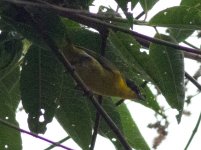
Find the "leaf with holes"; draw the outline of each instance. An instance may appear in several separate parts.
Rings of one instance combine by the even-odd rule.
[[[52,119],[54,116],[55,110],[57,106],[56,103],[60,90],[61,82],[62,66],[57,60],[55,56],[49,50],[43,49],[34,45],[32,45],[28,51],[24,59],[24,62],[22,66],[21,81],[20,79],[21,89],[22,103],[25,110],[28,114],[28,122],[30,130],[37,133],[44,133],[46,129],[46,124],[52,121]]]

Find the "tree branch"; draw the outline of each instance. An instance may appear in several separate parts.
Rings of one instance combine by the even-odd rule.
[[[44,30],[40,28],[40,24],[36,22],[36,27],[38,28],[38,32],[40,33],[47,45],[50,49],[56,56],[61,63],[63,64],[66,69],[70,74],[83,91],[85,94],[89,99],[96,109],[101,115],[108,125],[113,132],[114,132],[118,139],[126,150],[131,150],[131,148],[128,143],[119,129],[110,117],[105,111],[102,107],[98,102],[98,100],[89,89],[81,79],[78,74],[71,65],[67,58],[64,55],[59,49],[55,43],[48,35]]]
[[[100,20],[99,20],[82,15],[76,15],[75,17],[73,16],[68,17],[71,19],[79,22],[86,25],[90,23],[90,24],[92,28],[93,25],[94,27],[93,23],[97,25],[98,24],[105,27],[110,28],[116,31],[120,31],[131,35],[135,37],[140,38],[153,43],[162,45],[174,48],[175,49],[185,51],[187,52],[201,55],[201,50],[197,49],[190,48],[183,46],[179,45],[166,41],[159,39],[153,38],[139,33],[122,27],[107,23]],[[89,23],[85,23],[88,22],[90,22]],[[81,21],[78,21],[79,20]]]
[[[94,131],[92,137],[91,143],[90,150],[93,150],[94,149],[97,136],[99,128],[101,117],[100,113],[97,111],[96,113],[96,117],[94,127]],[[103,29],[103,30],[100,31],[101,39],[100,55],[102,56],[106,55],[105,54],[106,43],[108,35],[108,30]],[[98,97],[98,101],[100,105],[102,105],[103,97],[99,95]]]
[[[62,148],[66,150],[74,150],[72,149],[67,147],[56,142],[52,141],[48,139],[38,135],[25,130],[18,127],[14,125],[9,123],[10,122],[4,121],[4,120],[0,118],[0,123],[6,126],[16,130],[22,133],[24,133],[32,136],[39,139],[54,145]]]
[[[96,117],[94,127],[94,129],[91,142],[90,149],[90,150],[94,150],[96,140],[99,128],[101,117],[100,113],[97,111],[96,113]],[[101,106],[102,104],[102,96],[99,96],[98,99],[100,101],[98,101]]]
[[[182,46],[166,41],[159,39],[153,38],[139,33],[113,24],[108,23],[98,19],[90,17],[90,15],[91,13],[79,10],[74,9],[64,8],[55,5],[47,4],[49,5],[45,5],[40,3],[34,3],[25,1],[17,0],[19,1],[7,0],[3,0],[5,1],[17,4],[17,5],[21,5],[26,6],[26,5],[39,7],[41,8],[45,8],[51,10],[56,13],[64,17],[66,17],[70,19],[75,21],[93,28],[98,30],[98,31],[102,29],[103,28],[110,28],[116,31],[120,31],[131,35],[135,37],[136,38],[140,38],[150,42],[162,45],[167,46],[174,48],[178,50],[186,51],[187,52],[201,55],[201,51],[198,49],[189,48],[184,46]],[[92,15],[96,15],[98,14],[94,14]]]
[[[201,55],[191,53],[185,52],[184,53],[184,57],[187,58],[198,61],[199,62],[201,62]]]

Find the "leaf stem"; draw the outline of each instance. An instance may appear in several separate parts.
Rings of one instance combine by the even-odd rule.
[[[201,85],[191,76],[186,72],[185,73],[186,78],[190,80],[201,92]]]

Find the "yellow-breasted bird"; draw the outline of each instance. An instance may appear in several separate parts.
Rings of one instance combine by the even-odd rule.
[[[94,52],[81,47],[75,46],[72,44],[67,44],[66,46],[62,48],[62,51],[64,55],[74,67],[76,72],[78,73],[80,77],[90,90],[94,93],[99,95],[110,96],[119,97],[125,99],[143,99],[143,96],[142,96],[140,91],[136,85],[130,80],[124,78],[124,77],[118,69],[108,60],[105,57],[98,55]]]

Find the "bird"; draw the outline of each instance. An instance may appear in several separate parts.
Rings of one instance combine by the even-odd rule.
[[[62,53],[71,64],[80,77],[81,79],[90,90],[95,94],[104,96],[108,96],[117,97],[123,99],[129,99],[134,100],[139,99],[143,100],[144,98],[139,89],[135,84],[134,82],[129,79],[126,79],[124,76],[115,65],[110,62],[109,60],[93,51],[73,44],[69,43],[67,44],[61,48]]]

